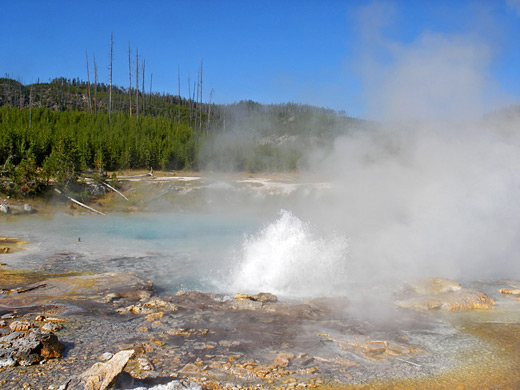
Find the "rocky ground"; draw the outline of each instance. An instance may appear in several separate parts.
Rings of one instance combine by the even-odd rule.
[[[194,291],[179,292],[176,296],[157,296],[151,283],[131,273],[71,273],[63,274],[16,270],[4,265],[0,271],[0,388],[5,389],[99,389],[109,387],[124,389],[154,388],[159,389],[196,388],[214,389],[270,388],[421,389],[511,389],[520,387],[518,347],[520,343],[520,283],[513,281],[465,286],[443,279],[424,279],[403,286],[394,294],[395,304],[385,310],[379,309],[370,316],[361,315],[358,307],[354,310],[348,297],[311,299],[306,301],[281,301],[269,292],[253,295],[237,294],[232,297]],[[15,250],[17,240],[11,239],[8,244]]]

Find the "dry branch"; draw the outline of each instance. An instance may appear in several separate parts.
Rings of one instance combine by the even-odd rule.
[[[63,193],[58,189],[55,188],[54,191],[61,195],[63,195],[72,202],[91,211],[101,215],[106,215],[106,214],[97,210],[93,209],[93,208],[82,203]]]
[[[103,182],[104,185],[118,194],[128,201],[130,200],[122,193],[107,183],[105,182]]]

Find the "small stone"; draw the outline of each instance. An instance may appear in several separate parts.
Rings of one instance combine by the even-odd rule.
[[[33,206],[27,203],[25,205],[24,203],[23,209],[26,213],[30,213],[31,214],[36,212],[36,211]]]
[[[153,313],[149,314],[145,317],[148,322],[152,322],[157,320],[163,317],[164,316],[164,312],[155,312],[157,313]]]
[[[139,357],[137,360],[139,367],[140,370],[143,371],[153,371],[154,369],[154,367],[150,360],[144,357]]]
[[[58,323],[52,322],[48,322],[44,324],[40,329],[47,332],[54,332],[61,329],[62,327],[63,326]]]
[[[232,303],[232,308],[235,310],[257,310],[262,308],[264,303],[249,299],[245,299],[239,298],[240,299],[235,299]]]
[[[16,361],[11,357],[6,357],[8,358],[1,358],[0,361],[0,368],[5,367],[13,367],[16,365]]]
[[[499,293],[509,295],[520,295],[520,289],[514,289],[504,288],[502,289],[498,289]]]
[[[68,322],[65,319],[53,317],[48,317],[43,320],[46,322],[56,322],[61,323]]]
[[[109,360],[113,357],[113,353],[108,352],[104,352],[99,358],[99,360],[105,362]]]
[[[439,294],[449,292],[454,292],[459,291],[463,288],[459,283],[447,279],[439,278],[425,278],[414,281],[411,286],[418,294],[423,295]]]
[[[257,301],[262,302],[277,302],[278,300],[278,298],[274,295],[270,293],[264,293],[262,292],[252,297]]]
[[[24,332],[20,331],[16,331],[2,337],[0,337],[0,343],[9,343],[17,339],[18,338],[22,337],[26,334]]]
[[[32,326],[32,324],[30,322],[26,321],[13,321],[9,326],[9,328],[13,331],[28,331]]]
[[[287,367],[290,363],[290,359],[291,361],[294,357],[294,354],[290,353],[280,353],[274,358],[274,362],[277,366],[282,367]]]
[[[110,294],[105,295],[102,300],[105,303],[109,303],[121,297],[117,294],[113,293],[108,293]]]
[[[41,356],[46,359],[53,358],[57,358],[62,357],[62,354],[65,348],[65,346],[59,342],[58,337],[53,334],[43,334],[41,338],[42,345],[41,352]]]
[[[192,363],[188,363],[180,370],[179,371],[180,374],[187,375],[196,375],[200,374],[200,367]]]

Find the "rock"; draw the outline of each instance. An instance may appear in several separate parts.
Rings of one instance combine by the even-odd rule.
[[[152,313],[145,316],[147,317],[145,317],[148,322],[152,322],[157,321],[163,317],[164,316],[164,312],[154,312],[156,313]]]
[[[23,205],[23,210],[27,213],[31,214],[36,212],[36,211],[33,206],[27,203]]]
[[[270,293],[260,293],[252,297],[257,301],[262,302],[277,302],[278,300],[278,298],[274,295]]]
[[[153,371],[154,369],[154,367],[150,360],[144,357],[139,357],[137,360],[139,369],[142,371]]]
[[[452,311],[483,310],[489,310],[495,305],[495,301],[486,294],[482,292],[472,289],[464,288],[458,283],[446,279],[434,278],[422,279],[411,285],[412,291],[405,293],[406,297],[395,302],[397,306],[418,311],[429,311],[433,310]]]
[[[10,343],[16,339],[24,336],[25,334],[25,333],[20,331],[16,331],[0,338],[0,343]]]
[[[11,356],[3,357],[2,358],[0,354],[0,368],[5,367],[12,367],[16,366],[17,363],[16,362]]]
[[[231,341],[225,340],[221,340],[217,343],[221,346],[227,348],[240,346],[241,343],[238,341]]]
[[[104,390],[110,385],[116,376],[122,372],[128,361],[134,353],[134,350],[125,350],[117,353],[108,361],[104,363],[96,363],[83,373],[76,377],[70,379],[59,389],[66,390]]]
[[[171,311],[177,311],[177,306],[174,304],[170,302],[165,301],[157,297],[154,297],[142,305],[148,308],[154,308]]]
[[[235,299],[232,303],[232,308],[235,310],[257,310],[262,308],[263,306],[262,302],[255,301],[250,299]]]
[[[509,295],[520,295],[520,289],[514,289],[504,288],[502,289],[498,289],[499,293]]]
[[[144,314],[149,315],[157,313],[160,308],[160,314],[163,310],[173,312],[177,311],[178,309],[176,305],[170,302],[168,302],[156,297],[155,297],[147,301],[126,307],[126,308],[116,310],[119,312],[129,311],[135,314]]]
[[[110,293],[106,295],[105,295],[102,300],[105,303],[109,303],[120,298],[121,297],[114,293]]]
[[[180,371],[179,369],[179,374],[186,375],[199,375],[201,371],[200,367],[192,363],[187,363]]]
[[[421,295],[427,295],[444,293],[449,292],[454,292],[459,291],[463,288],[459,283],[447,279],[439,278],[425,278],[414,281],[411,285],[412,289],[417,293]]]
[[[23,293],[11,294],[3,299],[2,303],[4,307],[42,306],[50,301],[58,298],[62,301],[67,300],[72,300],[76,302],[84,299],[101,301],[108,294],[113,293],[123,298],[138,299],[143,291],[149,292],[153,289],[152,283],[131,273],[103,273],[90,275],[59,276],[23,286]]]
[[[294,354],[290,353],[279,353],[274,359],[275,366],[276,365],[280,367],[287,367],[290,363],[290,361],[294,358]]]
[[[114,355],[114,354],[109,352],[105,352],[99,357],[99,361],[100,360],[104,362],[109,361]]]
[[[145,379],[149,379],[158,375],[152,363],[148,358],[144,357],[140,357],[133,361],[127,366],[126,371],[129,372],[132,377],[142,380]]]
[[[243,294],[239,293],[235,294],[234,299],[237,300],[249,300],[261,302],[277,302],[278,298],[274,295],[270,293],[265,293],[261,292],[261,293],[255,295],[251,295]]]
[[[38,363],[45,359],[56,358],[61,357],[64,347],[55,335],[50,333],[44,333],[37,329],[31,329],[27,332],[17,331],[0,338],[0,365],[8,366],[17,364],[26,366]]]
[[[0,213],[2,213],[6,214],[10,213],[10,207],[8,205],[4,204],[0,204]]]
[[[42,345],[41,352],[41,356],[46,359],[57,358],[62,357],[62,354],[65,348],[63,344],[60,343],[57,336],[51,333],[47,334],[43,334],[40,338]]]
[[[28,331],[32,326],[32,324],[30,322],[26,321],[14,321],[10,323],[9,328],[13,331]]]
[[[61,329],[62,327],[62,325],[58,323],[52,322],[46,322],[40,329],[47,332],[54,332]]]
[[[276,296],[268,293],[262,293],[253,296],[245,294],[235,294],[234,299],[232,303],[232,308],[236,310],[255,310],[263,308],[263,302],[276,302],[277,300]]]

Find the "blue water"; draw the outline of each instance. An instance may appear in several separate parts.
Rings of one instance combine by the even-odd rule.
[[[225,291],[230,270],[236,260],[235,254],[245,236],[258,230],[266,220],[258,216],[223,213],[167,213],[163,214],[141,214],[102,216],[83,215],[79,216],[63,215],[51,217],[21,217],[0,222],[0,235],[13,236],[29,241],[25,251],[14,253],[5,258],[6,263],[19,268],[42,269],[52,272],[76,270],[86,270],[100,272],[133,272],[152,281],[159,292],[174,293],[179,290]]]

